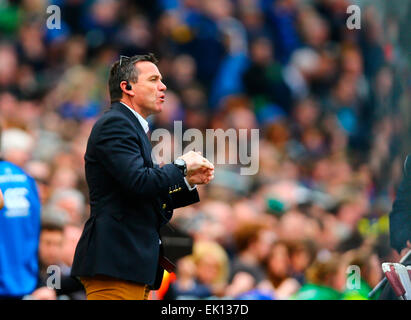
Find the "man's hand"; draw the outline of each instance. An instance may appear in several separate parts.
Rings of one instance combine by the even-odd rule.
[[[201,168],[215,169],[212,163],[210,162],[205,158],[201,156],[201,152],[197,152],[191,151],[187,153],[179,157],[179,158],[184,160],[186,162],[187,168],[187,172],[188,174],[193,172]]]
[[[178,158],[182,159],[186,162],[187,168],[187,174],[186,178],[189,184],[192,186],[196,184],[206,184],[210,182],[214,177],[214,165],[205,158],[201,156],[201,152],[190,151]]]
[[[186,178],[188,183],[192,186],[196,184],[208,184],[213,178],[214,180],[214,169],[203,168],[199,168],[198,170],[187,174]]]

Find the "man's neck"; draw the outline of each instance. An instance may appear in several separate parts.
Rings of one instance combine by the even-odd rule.
[[[140,108],[132,106],[131,104],[127,102],[123,99],[122,98],[119,102],[126,105],[128,107],[136,112],[142,117],[145,119],[149,116],[147,115],[143,112],[142,111]]]
[[[138,120],[143,128],[146,134],[149,130],[148,121],[147,121],[143,115],[142,115],[137,111],[133,108],[131,107],[125,102],[121,100],[120,101],[121,105],[122,104],[131,110]]]

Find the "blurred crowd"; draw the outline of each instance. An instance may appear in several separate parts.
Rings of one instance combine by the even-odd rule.
[[[198,185],[201,203],[175,211],[171,224],[190,235],[194,239],[193,253],[178,260],[176,273],[166,276],[162,290],[152,293],[152,299],[218,298],[255,299],[366,299],[369,291],[382,278],[381,262],[398,260],[399,254],[389,247],[388,217],[402,173],[403,160],[410,151],[410,101],[411,87],[410,51],[411,5],[410,1],[288,0],[54,0],[10,0],[0,2],[0,117],[3,128],[1,156],[21,167],[36,180],[42,204],[42,230],[40,235],[39,256],[43,274],[48,265],[55,264],[70,268],[75,247],[89,213],[88,192],[84,174],[84,155],[89,133],[94,122],[109,106],[107,83],[109,68],[120,56],[153,52],[159,59],[159,69],[168,88],[162,114],[149,118],[151,132],[157,128],[173,129],[174,120],[182,120],[183,129],[260,129],[259,155],[259,172],[251,176],[240,175],[240,165],[216,164],[215,181],[204,187]],[[348,6],[354,3],[361,6],[361,30],[349,30],[346,25]],[[61,29],[46,29],[47,7],[51,3],[61,8]],[[361,270],[361,289],[347,289],[347,267],[356,264]],[[228,145],[222,152],[229,154],[235,150]],[[85,298],[81,294],[70,298]]]

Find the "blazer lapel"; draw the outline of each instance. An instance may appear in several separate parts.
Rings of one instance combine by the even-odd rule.
[[[111,105],[111,108],[116,110],[122,113],[128,118],[135,124],[137,134],[141,137],[141,141],[143,142],[143,146],[142,147],[144,148],[143,153],[145,156],[145,160],[149,162],[151,167],[153,167],[153,163],[151,155],[151,152],[152,148],[151,143],[140,122],[137,118],[127,107],[122,104],[118,102],[116,102]]]

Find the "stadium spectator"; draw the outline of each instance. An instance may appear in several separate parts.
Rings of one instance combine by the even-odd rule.
[[[235,296],[250,290],[256,287],[262,282],[267,279],[267,276],[264,267],[264,263],[269,253],[270,248],[275,236],[272,230],[268,229],[263,224],[256,222],[251,223],[246,223],[238,227],[234,234],[237,254],[232,261],[230,279],[230,287],[227,289],[230,295]],[[247,286],[243,285],[247,282]]]
[[[353,280],[347,279],[347,284],[349,283],[350,287],[346,287],[344,291],[341,299],[346,300],[368,300],[368,294],[380,281],[382,274],[377,254],[364,248],[360,248],[351,250],[345,253],[345,258],[348,266],[354,266],[360,269],[352,269],[356,272],[360,271],[360,279],[356,278]],[[372,299],[377,299],[379,294],[375,294]],[[347,274],[347,277],[356,276],[352,274]],[[354,281],[358,281],[355,284]]]
[[[13,163],[3,159],[0,159],[0,189],[2,190],[4,198],[4,206],[0,213],[0,241],[2,244],[2,257],[0,260],[1,271],[0,276],[0,298],[9,299],[20,299],[24,296],[33,292],[37,285],[38,265],[38,261],[37,252],[39,243],[40,223],[40,211],[41,205],[34,179],[25,173],[20,167]],[[2,142],[5,141],[0,126],[0,137]],[[0,142],[0,149],[3,154],[4,146]],[[12,157],[7,153],[12,159],[22,159],[19,157]],[[13,147],[9,145],[8,151]]]
[[[345,283],[345,275],[346,265],[342,263],[337,255],[332,255],[330,256],[324,256],[314,262],[306,272],[307,283],[302,286],[296,294],[292,296],[292,299],[301,300],[337,300],[341,299]]]
[[[164,298],[168,300],[189,299],[199,299],[208,298],[212,296],[213,294],[210,288],[205,284],[200,283],[196,276],[196,266],[192,256],[187,256],[180,259],[177,263],[177,272],[175,281],[172,282]]]
[[[215,242],[209,241],[196,241],[193,246],[193,258],[196,268],[196,277],[200,283],[208,287],[213,296],[221,297],[224,296],[229,274],[229,260],[227,254],[222,246]]]
[[[46,222],[42,224],[40,235],[39,248],[39,274],[41,286],[47,286],[47,280],[51,273],[48,269],[51,266],[60,266],[62,259],[63,229],[63,224],[55,223],[54,222],[50,223]]]
[[[267,275],[270,282],[275,295],[277,299],[286,299],[299,290],[300,286],[299,282],[291,276],[292,268],[290,257],[290,247],[288,243],[283,241],[276,241],[272,246],[268,255],[267,260]]]

